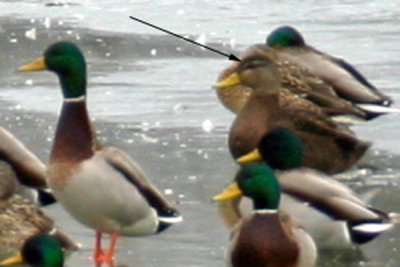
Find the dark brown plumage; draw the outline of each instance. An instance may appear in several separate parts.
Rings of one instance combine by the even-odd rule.
[[[398,110],[387,107],[391,103],[391,99],[380,92],[368,82],[349,64],[336,58],[331,57],[307,46],[270,46],[263,44],[258,44],[250,47],[245,51],[241,57],[243,61],[252,56],[274,53],[274,57],[270,59],[277,65],[282,85],[281,90],[282,95],[290,95],[309,100],[320,108],[325,114],[333,117],[338,121],[345,124],[349,124],[375,118],[375,117],[386,113],[399,112]],[[217,95],[223,105],[234,113],[238,114],[250,97],[251,88],[243,84],[238,84],[230,87],[216,88]],[[218,80],[219,82],[237,70],[241,62],[234,62],[219,75]],[[364,106],[361,104],[370,104],[370,106]]]
[[[336,173],[347,169],[354,165],[369,147],[370,143],[356,138],[348,128],[337,124],[329,118],[321,108],[307,100],[290,95],[286,97],[281,93],[282,89],[278,67],[273,61],[274,56],[273,52],[244,59],[237,68],[238,81],[232,82],[222,82],[216,87],[226,87],[240,83],[252,88],[251,96],[233,123],[229,136],[229,145],[232,156],[236,158],[248,153],[257,147],[259,141],[264,134],[272,129],[279,127],[287,128],[295,132],[300,138],[304,144],[304,160],[303,165],[329,173]]]
[[[0,261],[17,253],[27,238],[40,233],[52,233],[61,243],[63,247],[69,250],[74,250],[79,247],[64,233],[55,229],[54,222],[37,206],[30,200],[21,195],[25,188],[19,183],[11,167],[7,164],[2,163],[0,166],[0,249]]]

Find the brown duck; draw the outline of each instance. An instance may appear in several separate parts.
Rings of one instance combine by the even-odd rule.
[[[266,53],[272,50],[276,53],[273,61],[277,64],[283,87],[286,93],[294,94],[299,97],[308,99],[320,107],[327,114],[334,117],[338,121],[344,123],[352,123],[371,119],[386,113],[400,112],[399,110],[387,107],[392,102],[390,98],[379,91],[358,72],[355,68],[345,61],[325,54],[305,44],[304,39],[298,31],[291,27],[285,26],[277,29],[270,34],[267,39],[267,44],[254,45],[247,49],[241,57],[243,60],[254,55]],[[251,89],[242,84],[234,86],[217,89],[217,94],[222,104],[233,112],[238,113],[243,107],[249,98]],[[240,63],[235,62],[221,73],[218,78],[218,82],[225,78],[235,71]]]
[[[242,60],[236,71],[223,81],[216,84],[217,89],[242,84],[252,89],[249,99],[232,125],[229,137],[229,145],[232,156],[236,158],[245,154],[256,148],[262,136],[271,129],[278,127],[285,127],[295,132],[300,138],[304,144],[304,165],[328,173],[336,173],[347,169],[356,163],[369,147],[371,143],[357,139],[347,128],[337,124],[329,118],[321,108],[309,101],[291,94],[282,94],[282,85],[278,67],[274,62],[275,54],[271,51],[250,57]]]
[[[63,248],[67,250],[77,250],[79,247],[67,234],[56,228],[53,220],[46,215],[40,208],[22,194],[26,189],[19,182],[13,168],[5,162],[0,162],[0,250],[0,261],[17,253],[20,249],[25,241],[32,236],[39,234],[50,234],[60,241]]]

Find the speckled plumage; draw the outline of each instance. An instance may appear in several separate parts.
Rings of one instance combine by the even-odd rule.
[[[25,240],[31,236],[40,233],[47,233],[52,232],[61,242],[66,249],[74,250],[78,248],[76,244],[64,233],[55,229],[54,223],[33,201],[16,192],[23,192],[25,189],[18,181],[11,167],[7,164],[2,163],[0,166],[0,249],[0,261],[13,255],[20,250]]]
[[[326,115],[320,107],[303,98],[297,98],[289,94],[287,98],[282,94],[280,77],[278,73],[278,68],[273,61],[274,53],[250,57],[241,62],[237,70],[231,77],[235,77],[233,82],[228,82],[229,77],[217,84],[216,87],[222,88],[241,83],[252,88],[251,96],[232,124],[229,136],[229,145],[232,156],[236,158],[248,153],[257,147],[258,143],[263,135],[272,129],[279,127],[285,127],[295,132],[300,138],[304,144],[304,165],[328,173],[336,173],[348,169],[356,163],[369,147],[371,143],[359,139],[346,127],[339,125]]]
[[[299,38],[303,41],[294,41],[280,45],[277,40],[268,45],[262,44],[253,45],[246,50],[241,57],[242,61],[257,54],[274,53],[273,61],[277,64],[282,85],[281,94],[291,94],[311,101],[318,106],[328,115],[343,123],[356,122],[372,119],[382,114],[399,111],[388,107],[391,103],[392,99],[382,93],[370,83],[353,67],[344,60],[327,55],[305,44],[301,35],[295,29],[288,27],[280,27],[269,35],[279,35],[288,28],[293,30],[288,31],[295,40]],[[251,89],[245,85],[239,85],[216,89],[217,95],[223,105],[233,112],[238,114],[250,97]],[[219,75],[218,81],[224,79],[237,69],[239,62],[234,62]],[[346,121],[343,116],[353,118]],[[373,107],[383,108],[380,111]],[[372,104],[367,106],[361,104]]]

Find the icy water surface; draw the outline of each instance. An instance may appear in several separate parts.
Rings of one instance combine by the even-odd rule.
[[[228,152],[226,138],[233,116],[220,105],[211,87],[221,69],[230,64],[226,58],[186,43],[131,20],[128,16],[135,16],[228,53],[238,54],[246,47],[257,42],[263,42],[267,33],[279,25],[290,24],[302,31],[307,41],[322,50],[347,59],[354,64],[376,85],[396,100],[395,107],[399,107],[400,97],[397,89],[399,85],[400,4],[393,1],[303,1],[300,5],[293,1],[158,1],[4,1],[0,2],[0,125],[10,130],[45,161],[48,156],[61,99],[58,81],[53,73],[15,73],[16,67],[39,56],[48,45],[58,40],[74,41],[83,49],[89,65],[89,109],[103,143],[120,146],[141,164],[150,178],[171,200],[177,202],[184,217],[183,223],[172,227],[160,235],[143,238],[121,238],[116,257],[116,266],[171,266],[224,266],[224,253],[229,243],[228,232],[219,221],[211,197],[231,180],[237,169]],[[399,115],[389,115],[353,129],[362,137],[374,141],[372,151],[360,164],[369,168],[360,171],[354,170],[340,177],[360,193],[375,189],[381,189],[370,199],[373,205],[386,211],[400,211],[400,167],[399,160],[400,136]],[[336,251],[323,251],[317,266],[400,266],[400,229],[396,228],[357,250]],[[94,238],[93,231],[78,224],[57,205],[46,209],[57,222],[83,245],[83,249],[69,257],[67,266],[94,266],[88,258],[92,253]]]

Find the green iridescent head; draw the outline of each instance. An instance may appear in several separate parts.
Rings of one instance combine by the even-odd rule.
[[[20,253],[14,256],[7,259],[0,263],[1,266],[6,266],[13,265],[21,263],[26,263],[32,266],[37,267],[63,267],[64,261],[64,255],[60,244],[58,240],[51,236],[44,234],[39,234],[29,238],[25,241]]]
[[[48,235],[39,235],[30,238],[26,242],[22,250],[22,253],[24,261],[34,266],[41,267],[63,267],[64,256],[59,241],[52,237]]]
[[[47,48],[43,57],[39,58],[34,61],[23,66],[17,70],[21,71],[44,70],[45,69],[55,72],[59,78],[61,85],[64,98],[77,98],[86,95],[86,65],[84,57],[81,51],[75,44],[67,42],[58,42]]]
[[[264,135],[258,146],[258,149],[264,161],[270,166],[275,169],[286,170],[298,167],[302,165],[303,155],[303,144],[299,137],[292,132],[288,129],[284,128],[277,128]]]
[[[277,210],[279,206],[280,196],[281,192],[281,188],[279,183],[275,175],[273,170],[268,166],[264,164],[258,163],[252,163],[243,165],[237,174],[235,178],[238,186],[245,196],[250,197],[253,201],[255,209],[268,209]]]
[[[271,47],[286,47],[305,46],[305,42],[302,36],[295,28],[288,26],[283,26],[278,28],[273,31],[267,36],[266,43],[268,45]]]

